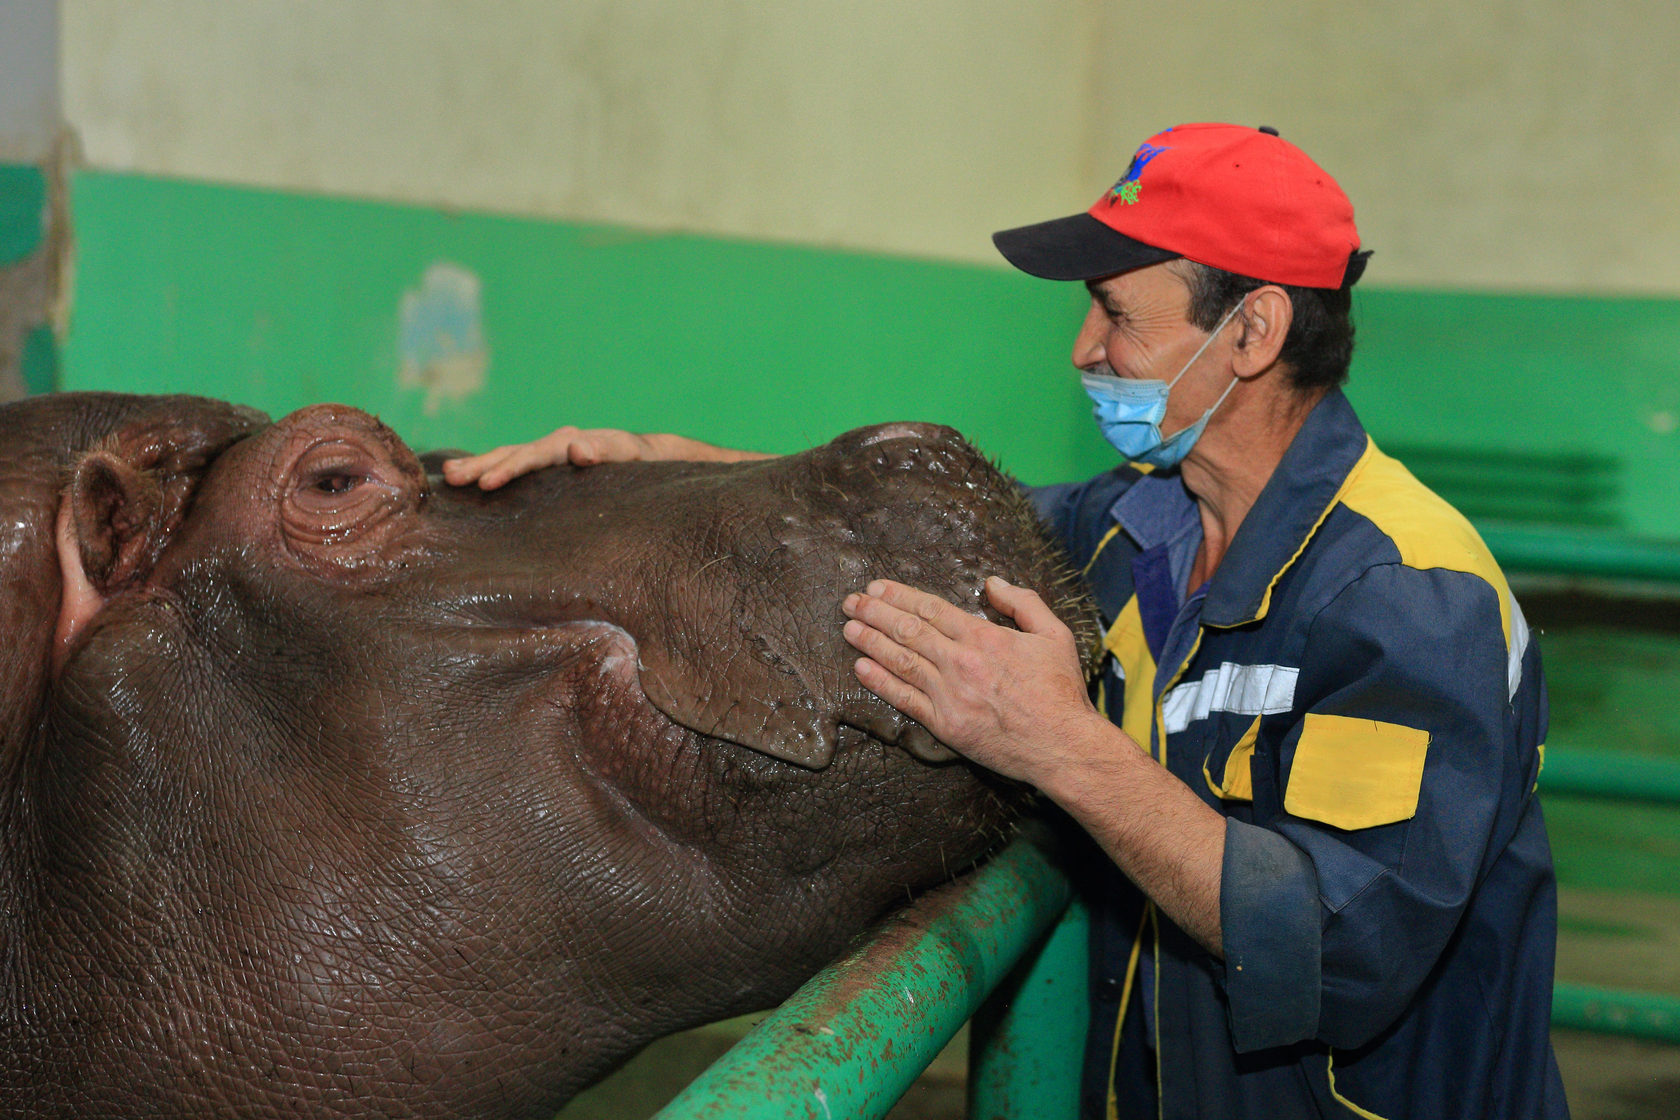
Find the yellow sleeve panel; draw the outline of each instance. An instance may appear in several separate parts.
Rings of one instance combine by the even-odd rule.
[[[1426,731],[1388,722],[1332,715],[1310,713],[1306,715],[1285,790],[1284,809],[1292,815],[1348,830],[1368,828],[1409,819],[1416,813],[1429,737]]]
[[[1136,596],[1133,594],[1105,636],[1104,645],[1120,664],[1125,679],[1122,724],[1122,728],[1144,751],[1149,752],[1154,718],[1154,684],[1156,667],[1145,636]]]
[[[1340,495],[1341,504],[1368,519],[1395,544],[1404,565],[1416,569],[1446,569],[1479,576],[1496,590],[1507,651],[1512,638],[1511,593],[1504,576],[1483,541],[1464,516],[1418,481],[1401,463],[1383,453],[1371,442],[1351,473]]]

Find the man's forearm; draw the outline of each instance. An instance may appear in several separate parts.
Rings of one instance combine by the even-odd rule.
[[[1079,761],[1060,765],[1038,787],[1083,827],[1131,880],[1171,919],[1217,957],[1223,957],[1220,918],[1220,892],[1226,820],[1184,784],[1147,755],[1124,732],[1105,720],[1095,720],[1080,732],[1087,739],[1072,753]]]

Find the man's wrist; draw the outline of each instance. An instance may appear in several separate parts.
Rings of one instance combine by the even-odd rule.
[[[1068,743],[1054,765],[1035,784],[1040,791],[1065,809],[1077,815],[1080,803],[1091,798],[1103,799],[1102,791],[1116,782],[1125,782],[1128,768],[1150,760],[1133,739],[1105,717],[1093,710],[1072,729]]]

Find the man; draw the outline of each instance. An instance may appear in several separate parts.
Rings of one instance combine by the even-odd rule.
[[[1073,348],[1101,428],[1127,463],[1088,481],[1039,490],[1034,499],[1088,577],[1107,621],[1107,666],[1093,707],[1071,636],[1032,591],[989,579],[988,596],[1020,629],[998,627],[912,588],[879,580],[842,603],[862,682],[976,762],[1038,787],[1090,835],[1110,862],[1093,899],[1092,1010],[1082,1111],[1089,1117],[1554,1117],[1568,1114],[1548,1035],[1555,929],[1555,883],[1535,786],[1547,716],[1539,656],[1503,577],[1468,522],[1372,445],[1340,390],[1353,349],[1348,290],[1365,266],[1349,202],[1331,177],[1273,131],[1209,124],[1170,128],[1142,145],[1122,178],[1087,213],[996,234],[1003,256],[1032,275],[1087,283],[1092,302]],[[572,431],[536,459],[733,455],[686,440]],[[497,453],[516,474],[522,451]]]

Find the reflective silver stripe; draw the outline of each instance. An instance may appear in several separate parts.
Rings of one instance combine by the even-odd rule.
[[[1241,665],[1225,662],[1196,681],[1180,684],[1166,694],[1162,702],[1163,727],[1168,734],[1177,733],[1215,711],[1251,715],[1282,713],[1292,708],[1299,668],[1279,665]]]
[[[1522,680],[1522,663],[1530,638],[1530,632],[1524,616],[1514,596],[1508,598],[1510,609],[1510,638],[1508,656],[1508,700],[1513,700]]]

